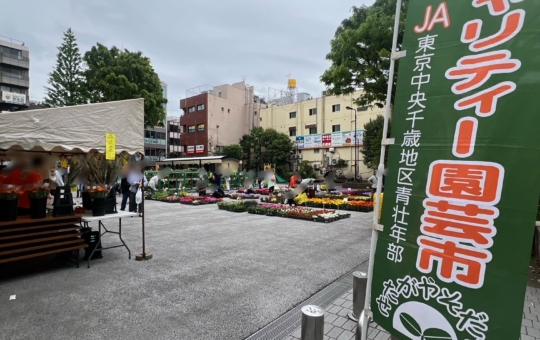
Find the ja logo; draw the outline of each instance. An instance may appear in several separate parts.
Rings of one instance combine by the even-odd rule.
[[[458,340],[458,339],[451,325],[442,314],[432,307],[422,303],[412,301],[403,304],[396,309],[393,319],[393,328],[412,340]]]

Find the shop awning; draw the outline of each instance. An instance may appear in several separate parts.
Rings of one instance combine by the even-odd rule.
[[[106,133],[116,134],[116,154],[124,153],[133,154],[139,152],[144,153],[144,98],[121,101],[100,103],[47,109],[0,113],[0,153],[4,153],[11,151],[32,151],[74,154],[95,152],[106,153]]]
[[[186,165],[195,164],[221,164],[224,159],[237,159],[232,157],[222,156],[206,156],[204,157],[195,157],[175,158],[171,158],[161,161],[156,162],[156,164],[182,164]]]

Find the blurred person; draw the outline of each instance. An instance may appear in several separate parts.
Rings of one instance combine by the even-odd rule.
[[[378,177],[377,179],[376,172],[374,171],[372,176],[368,178],[368,182],[371,183],[372,187],[372,196],[376,193],[377,189]]]
[[[270,171],[269,174],[270,174],[268,180],[269,198],[270,201],[273,197],[273,194],[275,189],[276,183],[276,179],[274,173]]]
[[[51,169],[50,171],[49,178],[49,182],[50,194],[55,197],[55,193],[57,189],[57,187],[63,187],[64,183],[62,177],[57,169]]]
[[[129,211],[137,213],[138,208],[136,202],[136,196],[138,189],[143,187],[143,185],[146,186],[148,182],[144,174],[140,165],[133,165],[128,175],[127,180],[130,185],[129,207]],[[139,206],[139,215],[141,218],[143,213]]]

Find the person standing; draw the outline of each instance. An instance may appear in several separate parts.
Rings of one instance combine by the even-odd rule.
[[[62,177],[59,173],[58,170],[52,169],[51,168],[49,179],[49,183],[50,193],[54,198],[57,187],[63,187],[64,185],[64,181],[63,183]]]
[[[143,186],[148,184],[148,182],[142,171],[142,169],[136,165],[132,167],[132,168],[128,176],[127,180],[130,185],[129,204],[129,212],[133,212],[137,213],[136,195],[139,188],[142,188]],[[139,216],[142,216],[143,211],[139,211]]]
[[[130,196],[130,185],[127,180],[127,177],[123,176],[121,180],[120,189],[122,194],[121,211],[125,211],[126,206],[128,199]]]
[[[377,190],[378,177],[377,179],[376,174],[374,171],[373,175],[367,180],[372,184],[372,197],[373,197]]]
[[[269,198],[269,200],[272,200],[275,187],[276,183],[276,179],[274,174],[271,172],[268,180]]]
[[[226,190],[229,191],[230,191],[230,180],[231,180],[230,176],[228,176],[225,178],[226,186]]]

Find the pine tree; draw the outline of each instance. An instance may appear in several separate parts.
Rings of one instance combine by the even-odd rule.
[[[75,36],[70,27],[64,34],[63,43],[58,47],[58,51],[56,65],[53,71],[49,75],[48,83],[51,87],[45,87],[47,95],[43,104],[48,107],[59,107],[77,105],[87,103],[87,98],[85,88],[85,81],[83,76],[82,59],[76,40]]]

